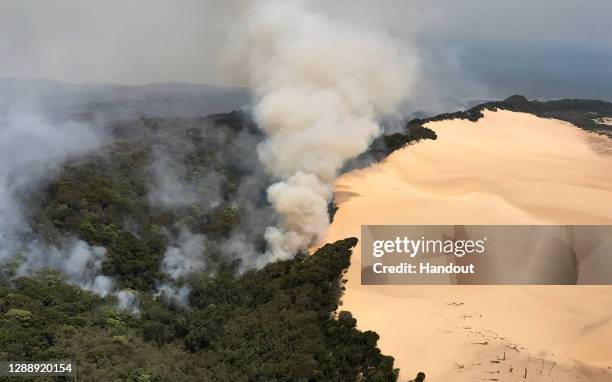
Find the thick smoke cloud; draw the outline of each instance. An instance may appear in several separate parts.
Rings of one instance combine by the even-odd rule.
[[[268,172],[277,182],[268,189],[268,199],[280,216],[280,227],[269,227],[265,235],[271,249],[267,260],[287,259],[322,236],[328,225],[327,205],[332,195],[332,183],[345,161],[362,153],[381,130],[376,118],[393,111],[405,97],[411,84],[415,61],[400,52],[390,36],[379,30],[358,28],[341,19],[335,19],[309,8],[310,2],[269,0],[249,3],[246,7],[228,57],[238,63],[243,63],[240,73],[247,81],[255,96],[254,117],[268,137],[258,148],[259,158]]]

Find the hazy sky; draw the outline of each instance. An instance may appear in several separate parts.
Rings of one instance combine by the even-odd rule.
[[[502,1],[480,0],[385,0],[381,1],[353,0],[315,1],[313,7],[322,5],[321,12],[332,12],[338,16],[389,30],[401,40],[417,42],[418,49],[412,53],[423,61],[423,87],[439,88],[450,95],[493,95],[490,89],[509,85],[500,93],[529,86],[514,84],[528,76],[551,77],[550,81],[558,82],[557,76],[576,75],[574,82],[588,79],[599,86],[612,86],[612,0],[524,0]],[[134,84],[173,81],[222,84],[232,80],[219,75],[217,60],[219,50],[224,44],[234,12],[225,0],[118,0],[93,1],[71,0],[0,0],[0,77],[29,77],[58,79],[73,82],[110,82]]]
[[[181,0],[115,0],[93,1],[71,0],[0,0],[0,76],[39,77],[77,82],[103,82],[136,83],[179,81],[203,83],[217,82],[215,57],[223,35],[222,25],[229,19],[223,15],[223,1]]]

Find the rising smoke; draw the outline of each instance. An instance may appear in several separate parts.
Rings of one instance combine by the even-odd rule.
[[[204,249],[204,235],[198,234],[193,234],[187,231],[183,231],[179,236],[177,246],[171,245],[166,249],[161,266],[162,271],[175,281],[181,277],[200,270],[204,268],[205,264],[202,253]]]
[[[36,115],[18,114],[4,118],[0,124],[0,202],[0,262],[4,263],[19,254],[23,257],[16,273],[21,275],[36,271],[46,267],[65,270],[68,277],[85,288],[98,290],[105,289],[105,280],[87,277],[86,270],[99,269],[101,259],[106,251],[102,248],[93,248],[85,243],[73,240],[62,244],[62,250],[56,246],[37,245],[37,239],[26,220],[24,210],[26,201],[19,196],[26,195],[55,171],[62,162],[68,158],[81,155],[100,146],[100,138],[86,125],[73,122],[57,124],[47,121]]]
[[[5,276],[28,276],[45,269],[62,272],[68,282],[104,297],[112,293],[117,297],[120,307],[136,313],[136,296],[128,291],[116,291],[112,279],[102,274],[102,263],[106,252],[106,248],[91,246],[86,242],[73,238],[63,238],[53,243],[49,243],[34,232],[27,219],[28,203],[28,196],[52,177],[60,168],[63,162],[86,154],[100,147],[103,143],[103,139],[90,125],[78,122],[53,122],[34,112],[3,115],[0,119],[0,265]]]
[[[161,271],[170,278],[170,281],[159,283],[156,288],[158,297],[161,297],[167,301],[179,304],[184,306],[188,304],[188,298],[191,288],[186,285],[181,285],[182,278],[202,270],[207,266],[204,258],[205,244],[205,236],[201,234],[194,234],[188,231],[183,230],[176,239],[176,243],[169,245],[166,250],[161,265]]]
[[[279,226],[269,226],[265,234],[270,250],[266,257],[266,261],[290,258],[323,235],[329,223],[327,207],[332,195],[332,184],[344,162],[364,152],[372,141],[382,131],[376,120],[381,116],[392,112],[404,98],[411,84],[415,61],[400,52],[390,36],[379,30],[362,29],[343,20],[335,19],[313,10],[309,1],[266,0],[249,3],[243,7],[243,16],[228,55],[230,62],[240,65],[239,76],[247,81],[255,97],[254,116],[260,127],[265,131],[267,138],[258,148],[258,156],[267,171],[276,181],[268,190],[268,198],[281,219]]]
[[[206,210],[217,207],[222,201],[221,177],[214,168],[199,168],[200,174],[189,182],[185,181],[188,171],[183,163],[176,158],[179,152],[193,150],[189,142],[185,140],[178,141],[182,145],[180,149],[175,148],[171,154],[167,148],[158,146],[153,147],[154,160],[151,168],[155,184],[149,193],[149,200],[152,205],[160,206],[166,208],[175,208],[196,205]]]
[[[253,116],[267,137],[252,156],[249,151],[261,140],[260,135],[242,132],[229,145],[225,136],[219,136],[218,145],[224,147],[222,161],[236,164],[244,178],[237,187],[232,205],[242,211],[244,217],[230,239],[221,245],[221,251],[249,266],[260,266],[270,261],[289,258],[322,236],[328,225],[328,204],[332,196],[332,184],[345,161],[362,153],[380,132],[379,118],[394,111],[411,85],[415,61],[400,52],[389,35],[371,28],[361,28],[346,21],[314,11],[310,2],[266,0],[250,3],[243,7],[238,29],[229,53],[255,97]],[[62,271],[70,282],[103,296],[114,293],[123,309],[135,311],[135,295],[129,291],[117,291],[111,279],[102,274],[101,267],[106,251],[74,238],[63,238],[60,242],[49,243],[38,237],[27,222],[25,201],[21,196],[45,182],[66,160],[86,154],[100,147],[101,139],[88,125],[74,122],[53,123],[30,114],[1,119],[0,127],[0,264],[4,265],[18,258],[17,275],[28,275],[46,268]],[[152,169],[157,183],[149,195],[151,204],[171,208],[196,207],[208,211],[221,203],[221,177],[212,169],[202,169],[204,175],[191,182],[184,182],[185,171],[164,152],[154,148],[155,163]],[[180,282],[181,278],[206,267],[202,252],[206,246],[206,237],[186,231],[175,239],[165,252],[161,270],[176,284],[160,285],[157,291],[177,300],[185,300],[188,291]],[[269,250],[261,257],[262,247],[257,239],[265,234]],[[266,193],[270,205],[261,202],[260,190],[271,184]]]
[[[20,197],[44,181],[67,158],[83,154],[98,147],[100,143],[99,137],[85,125],[73,122],[54,124],[35,115],[25,114],[4,116],[0,121],[0,262],[5,262],[22,249],[32,233],[24,214],[24,201]],[[32,258],[29,267],[37,267]]]

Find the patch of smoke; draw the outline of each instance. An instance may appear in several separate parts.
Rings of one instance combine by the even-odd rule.
[[[24,235],[30,234],[31,230],[25,218],[22,196],[26,195],[35,188],[41,185],[59,166],[63,161],[71,157],[81,155],[96,148],[100,143],[100,138],[84,124],[73,122],[61,124],[54,124],[35,115],[12,114],[0,121],[0,262],[6,261],[9,257],[14,256],[16,252],[24,242]]]
[[[59,244],[45,243],[29,225],[26,212],[27,196],[36,189],[43,186],[47,180],[51,178],[66,160],[73,159],[88,153],[100,147],[102,139],[91,126],[78,122],[52,122],[34,113],[9,113],[0,119],[0,265],[4,266],[10,263],[16,266],[14,272],[15,276],[28,276],[44,269],[48,269],[60,272],[66,277],[66,281],[104,297],[113,292],[113,281],[108,277],[103,275],[101,271],[102,262],[106,252],[104,248],[91,246],[85,242],[76,239],[66,238]]]
[[[267,190],[272,182],[271,178],[266,174],[255,156],[253,163],[253,172],[243,178],[233,196],[232,203],[239,208],[241,214],[240,225],[233,230],[230,238],[222,243],[219,249],[226,258],[240,261],[240,273],[250,268],[260,268],[268,262],[265,253],[265,244],[263,240],[267,227],[280,224],[279,215],[267,199]],[[253,153],[257,152],[253,149]]]
[[[114,285],[110,278],[101,274],[102,262],[107,250],[101,247],[93,247],[80,240],[73,240],[60,247],[34,243],[26,246],[16,272],[16,276],[28,276],[44,269],[59,271],[67,277],[66,281],[104,297],[110,293]]]
[[[74,122],[55,124],[33,114],[12,114],[0,121],[0,262],[5,262],[24,249],[26,258],[32,249],[32,245],[25,246],[34,233],[26,220],[24,198],[32,191],[43,184],[65,160],[87,153],[100,145],[102,139],[85,124]]]
[[[253,267],[259,267],[265,264],[265,245],[262,241],[267,227],[279,225],[279,216],[267,198],[267,190],[273,182],[273,178],[267,173],[258,158],[257,148],[264,138],[260,135],[242,133],[231,142],[226,158],[239,166],[243,175],[236,189],[232,196],[231,203],[240,210],[240,225],[234,229],[229,240],[222,243],[219,249],[228,259],[239,259],[243,270]]]
[[[137,315],[140,313],[139,302],[137,294],[133,291],[126,289],[118,291],[114,294],[117,300],[117,306],[119,309],[135,315]]]
[[[377,120],[381,116],[393,112],[405,97],[412,82],[416,61],[400,52],[390,36],[379,30],[363,29],[309,8],[310,3],[303,1],[266,0],[246,3],[227,56],[228,63],[236,65],[237,75],[247,82],[255,96],[254,117],[259,126],[265,131],[266,140],[258,146],[258,157],[266,170],[277,182],[268,189],[268,199],[280,217],[280,223],[267,228],[265,234],[269,249],[265,261],[271,261],[289,258],[323,236],[329,223],[327,207],[332,195],[332,184],[344,162],[364,152],[375,137],[382,132]]]
[[[201,234],[193,234],[184,230],[179,236],[176,244],[168,247],[165,252],[161,265],[161,271],[174,280],[178,280],[185,276],[205,268],[204,251],[204,245],[205,237]]]
[[[240,260],[241,270],[256,266],[264,251],[264,246],[257,244],[262,241],[266,226],[278,224],[278,216],[267,200],[266,190],[272,181],[259,161],[256,148],[263,138],[260,132],[249,127],[252,123],[248,114],[243,112],[244,120],[239,127],[213,124],[199,128],[189,133],[189,138],[184,140],[180,125],[173,133],[159,138],[160,144],[154,148],[154,162],[152,166],[153,188],[149,195],[149,201],[152,206],[174,209],[194,207],[203,215],[223,203],[228,207],[237,209],[240,214],[240,224],[234,228],[230,238],[220,243],[215,243],[215,248],[227,261]],[[195,249],[194,242],[206,246],[206,238],[202,235],[189,232],[185,227],[181,227],[178,234],[165,252],[162,262],[162,271],[180,285],[179,279],[189,273],[189,269],[205,269],[205,263],[192,268],[187,265],[196,259],[199,263],[203,257]],[[224,167],[231,166],[231,172],[239,175],[232,178],[230,182],[237,182],[230,194],[223,194],[223,184],[227,179],[211,166],[199,166],[196,173],[185,165],[185,158],[204,147],[206,154]],[[157,290],[164,288],[171,299],[185,301],[185,288],[169,283],[163,283]],[[195,147],[193,138],[201,142],[201,147]]]
[[[171,303],[177,304],[181,306],[188,306],[188,299],[191,289],[187,286],[178,286],[165,283],[159,286],[158,285],[156,297],[164,300]]]
[[[161,271],[171,279],[171,282],[165,282],[157,286],[157,292],[156,296],[169,302],[178,304],[184,306],[188,305],[188,297],[191,290],[188,286],[180,285],[185,277],[202,270],[206,267],[205,254],[205,236],[201,234],[196,234],[183,230],[176,239],[176,242],[168,246],[165,252],[161,265]]]
[[[154,147],[154,159],[152,167],[152,171],[154,180],[154,186],[149,194],[149,199],[152,204],[168,208],[175,208],[189,206],[196,204],[208,210],[214,208],[220,204],[222,200],[221,178],[215,170],[210,168],[206,168],[198,169],[200,174],[190,174],[191,181],[187,181],[188,175],[188,171],[185,165],[176,159],[176,155],[171,155],[166,147]]]

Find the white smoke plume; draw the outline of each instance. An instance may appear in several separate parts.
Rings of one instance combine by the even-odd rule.
[[[116,292],[112,279],[101,274],[102,262],[106,253],[106,248],[91,246],[83,241],[71,238],[53,244],[43,243],[30,226],[26,217],[27,195],[34,189],[43,185],[60,167],[65,160],[84,155],[100,147],[104,140],[90,125],[78,122],[52,122],[37,114],[21,112],[0,117],[0,266],[2,270],[9,263],[18,265],[13,273],[17,276],[28,276],[46,268],[60,272],[66,277],[66,281],[104,297],[110,294],[115,294],[119,302],[119,307],[134,312],[138,311],[136,296],[126,291]]]
[[[411,83],[416,64],[414,59],[401,53],[391,37],[382,31],[362,28],[312,9],[314,3],[306,1],[264,0],[245,3],[243,16],[228,55],[230,62],[239,68],[239,76],[247,82],[255,96],[254,115],[259,126],[264,129],[267,138],[258,148],[259,159],[277,182],[269,188],[267,197],[281,218],[280,227],[267,227],[266,236],[270,249],[267,261],[287,259],[322,236],[328,225],[327,205],[332,196],[332,184],[344,162],[366,151],[373,139],[382,132],[377,119],[385,114],[392,113],[405,97]]]
[[[100,143],[100,139],[89,126],[75,122],[70,122],[59,124],[52,123],[32,114],[19,114],[0,119],[0,262],[4,261],[17,250],[19,237],[28,234],[30,230],[25,220],[22,203],[18,196],[31,189],[43,181],[48,174],[56,169],[59,164],[69,157],[83,154],[98,147]]]
[[[174,280],[195,272],[204,268],[205,264],[203,257],[205,235],[198,234],[194,234],[184,231],[179,236],[177,246],[170,245],[166,250],[161,266],[161,270]]]
[[[201,234],[194,234],[184,229],[176,239],[176,243],[167,247],[161,265],[161,271],[172,279],[172,281],[159,284],[156,289],[157,291],[156,296],[169,302],[184,306],[188,306],[188,297],[191,291],[190,287],[183,285],[178,285],[183,278],[202,270],[206,267],[206,263],[204,259],[205,243],[205,236]]]
[[[136,315],[140,313],[139,302],[136,292],[126,289],[118,291],[115,295],[117,302],[117,308],[132,314]]]
[[[84,154],[98,147],[102,140],[88,125],[76,122],[52,123],[38,116],[30,114],[19,114],[0,119],[0,265],[24,249],[24,238],[32,233],[24,215],[24,201],[20,197],[41,184],[67,158]],[[36,256],[28,259],[29,249],[26,253],[27,263],[34,265]]]
[[[34,243],[25,247],[24,254],[16,273],[20,276],[27,276],[46,268],[61,272],[66,276],[66,280],[70,283],[104,297],[111,293],[113,286],[112,279],[101,274],[102,262],[107,250],[101,247],[93,247],[80,240],[74,240],[72,243],[59,247]]]
[[[163,284],[157,288],[156,298],[161,298],[166,301],[177,304],[181,306],[188,306],[188,298],[191,291],[190,287],[184,286],[178,286],[167,284]]]
[[[67,282],[104,297],[112,294],[116,296],[119,308],[132,313],[138,313],[138,301],[134,293],[126,290],[117,291],[111,278],[102,274],[102,262],[106,253],[106,248],[92,246],[81,240],[69,238],[53,244],[43,243],[29,225],[26,216],[23,196],[41,185],[57,171],[65,160],[84,155],[100,147],[104,140],[91,125],[78,122],[52,122],[36,113],[20,113],[0,117],[0,264],[1,270],[6,264],[16,261],[18,265],[15,271],[15,276],[28,276],[46,268],[60,272],[65,276]]]

